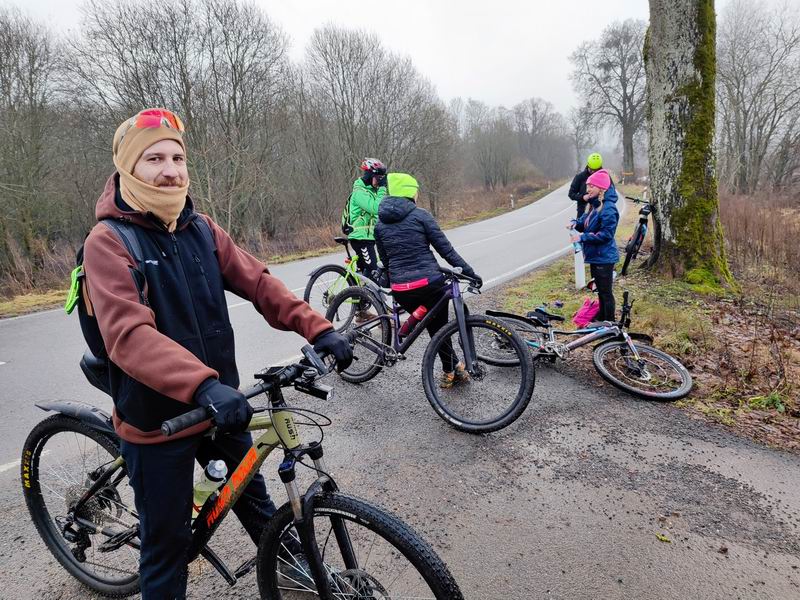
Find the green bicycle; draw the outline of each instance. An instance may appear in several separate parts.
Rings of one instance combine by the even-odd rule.
[[[358,271],[358,259],[351,254],[349,240],[344,237],[334,237],[335,241],[343,246],[347,255],[344,262],[344,266],[336,264],[327,264],[319,267],[309,274],[309,280],[304,291],[303,300],[321,314],[325,314],[333,299],[338,293],[351,286],[362,286],[369,282],[375,283]]]
[[[396,516],[368,502],[340,492],[325,463],[321,441],[303,443],[295,416],[320,428],[331,422],[323,414],[287,406],[281,389],[290,386],[303,393],[322,399],[332,397],[331,389],[316,380],[331,370],[309,345],[304,347],[302,363],[269,368],[255,375],[259,383],[243,393],[248,399],[266,393],[268,406],[257,408],[247,430],[263,432],[220,488],[209,496],[192,522],[189,561],[202,555],[231,586],[255,568],[260,599],[293,600],[315,596],[328,600],[400,599],[463,600],[462,594],[444,562],[422,538]],[[36,405],[44,410],[57,412],[34,427],[22,448],[21,483],[30,515],[45,544],[61,565],[84,585],[105,597],[125,597],[139,592],[139,521],[128,476],[109,414],[81,402],[55,401]],[[207,544],[269,454],[277,448],[284,452],[278,472],[289,499],[265,525],[256,556],[231,570]],[[205,408],[199,408],[162,423],[162,432],[169,436],[210,418]],[[299,486],[294,472],[299,464],[318,474],[305,493]]]

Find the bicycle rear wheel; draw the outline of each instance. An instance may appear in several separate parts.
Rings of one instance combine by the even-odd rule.
[[[509,342],[507,337],[499,334],[489,338],[485,335],[476,341],[476,352],[481,359],[492,365],[499,366],[515,366],[519,364],[519,359],[514,348]],[[535,361],[545,344],[545,335],[542,330],[521,319],[503,318],[498,320],[514,331],[523,340]]]
[[[328,308],[326,317],[338,332],[353,332],[353,348],[354,360],[348,368],[339,374],[343,379],[352,383],[362,383],[375,377],[380,371],[384,362],[383,356],[391,341],[391,326],[384,305],[371,291],[363,287],[348,287],[335,297]],[[363,323],[359,321],[359,317],[363,319]]]
[[[457,584],[444,563],[427,543],[397,517],[363,500],[337,493],[316,495],[311,522],[318,549],[329,578],[333,597],[337,600],[400,600],[404,599],[437,600],[464,600]],[[293,530],[293,512],[287,503],[272,517],[260,540],[257,563],[257,579],[261,598],[267,600],[305,600],[316,592],[307,564],[296,557],[282,540],[297,533]]]
[[[635,345],[642,362],[637,362],[625,341],[610,341],[598,345],[593,351],[593,363],[602,377],[615,386],[634,395],[647,399],[671,401],[685,397],[692,389],[693,382],[688,370],[677,360],[664,352],[642,344]]]
[[[335,296],[348,286],[357,284],[353,277],[348,274],[345,268],[339,265],[325,265],[315,270],[311,275],[304,291],[303,300],[318,312],[324,315]]]
[[[473,340],[477,357],[468,381],[457,381],[450,387],[443,387],[440,381],[441,366],[439,354],[452,356],[454,362],[464,361],[464,352],[457,321],[451,321],[436,334],[426,348],[422,365],[423,384],[427,398],[439,416],[457,429],[471,433],[486,433],[498,430],[514,422],[524,411],[531,399],[535,381],[535,371],[532,357],[521,338],[499,320],[483,315],[470,315],[465,319],[469,335]],[[491,363],[487,358],[488,350],[494,345],[501,347],[504,364],[497,364],[497,350],[493,353]]]
[[[30,433],[24,444],[22,458],[22,479],[24,496],[33,521],[47,547],[66,570],[83,584],[101,594],[110,597],[124,597],[138,593],[139,586],[138,518],[135,511],[133,491],[128,482],[127,472],[122,467],[77,513],[72,509],[85,492],[98,479],[101,472],[120,455],[116,445],[109,436],[87,426],[75,419],[61,415],[54,415],[39,423]],[[84,524],[73,522],[76,518],[82,520]]]

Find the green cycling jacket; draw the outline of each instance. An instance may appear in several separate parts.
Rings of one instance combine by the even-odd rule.
[[[374,240],[374,228],[377,221],[378,208],[382,198],[386,195],[386,187],[382,186],[376,190],[370,185],[365,184],[363,180],[360,178],[355,180],[349,202],[349,223],[353,228],[353,232],[349,234],[348,238],[354,240]]]

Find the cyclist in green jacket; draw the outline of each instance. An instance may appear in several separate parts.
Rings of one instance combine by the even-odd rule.
[[[352,191],[348,204],[349,217],[348,221],[352,230],[347,236],[358,259],[358,268],[366,277],[374,278],[373,272],[377,265],[377,257],[375,249],[374,227],[377,221],[378,208],[381,200],[386,194],[386,180],[387,168],[380,160],[372,158],[365,158],[360,165],[363,175],[354,182]]]

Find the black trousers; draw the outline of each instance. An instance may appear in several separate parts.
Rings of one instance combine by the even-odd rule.
[[[433,284],[413,290],[402,292],[394,292],[393,295],[398,304],[409,314],[423,304],[430,311],[445,294],[446,287],[440,284]],[[444,371],[450,373],[455,371],[457,360],[451,341],[447,339],[438,352]],[[448,322],[449,316],[449,301],[425,326],[431,338]]]
[[[350,240],[350,243],[356,255],[358,263],[358,270],[368,277],[373,278],[372,272],[377,268],[378,262],[376,251],[376,242],[373,240]]]
[[[188,552],[191,536],[190,524],[192,508],[194,459],[204,467],[212,460],[221,459],[227,464],[229,476],[252,445],[252,436],[247,432],[233,435],[220,435],[214,440],[208,437],[196,436],[158,444],[137,444],[121,441],[121,452],[126,462],[140,520],[140,573],[142,600],[182,600],[186,597]],[[277,509],[267,491],[263,476],[257,474],[232,509],[252,540],[257,544],[264,526]]]
[[[590,264],[590,270],[591,276],[595,281],[597,288],[600,308],[596,320],[601,321],[615,321],[615,300],[612,289],[614,264]]]

